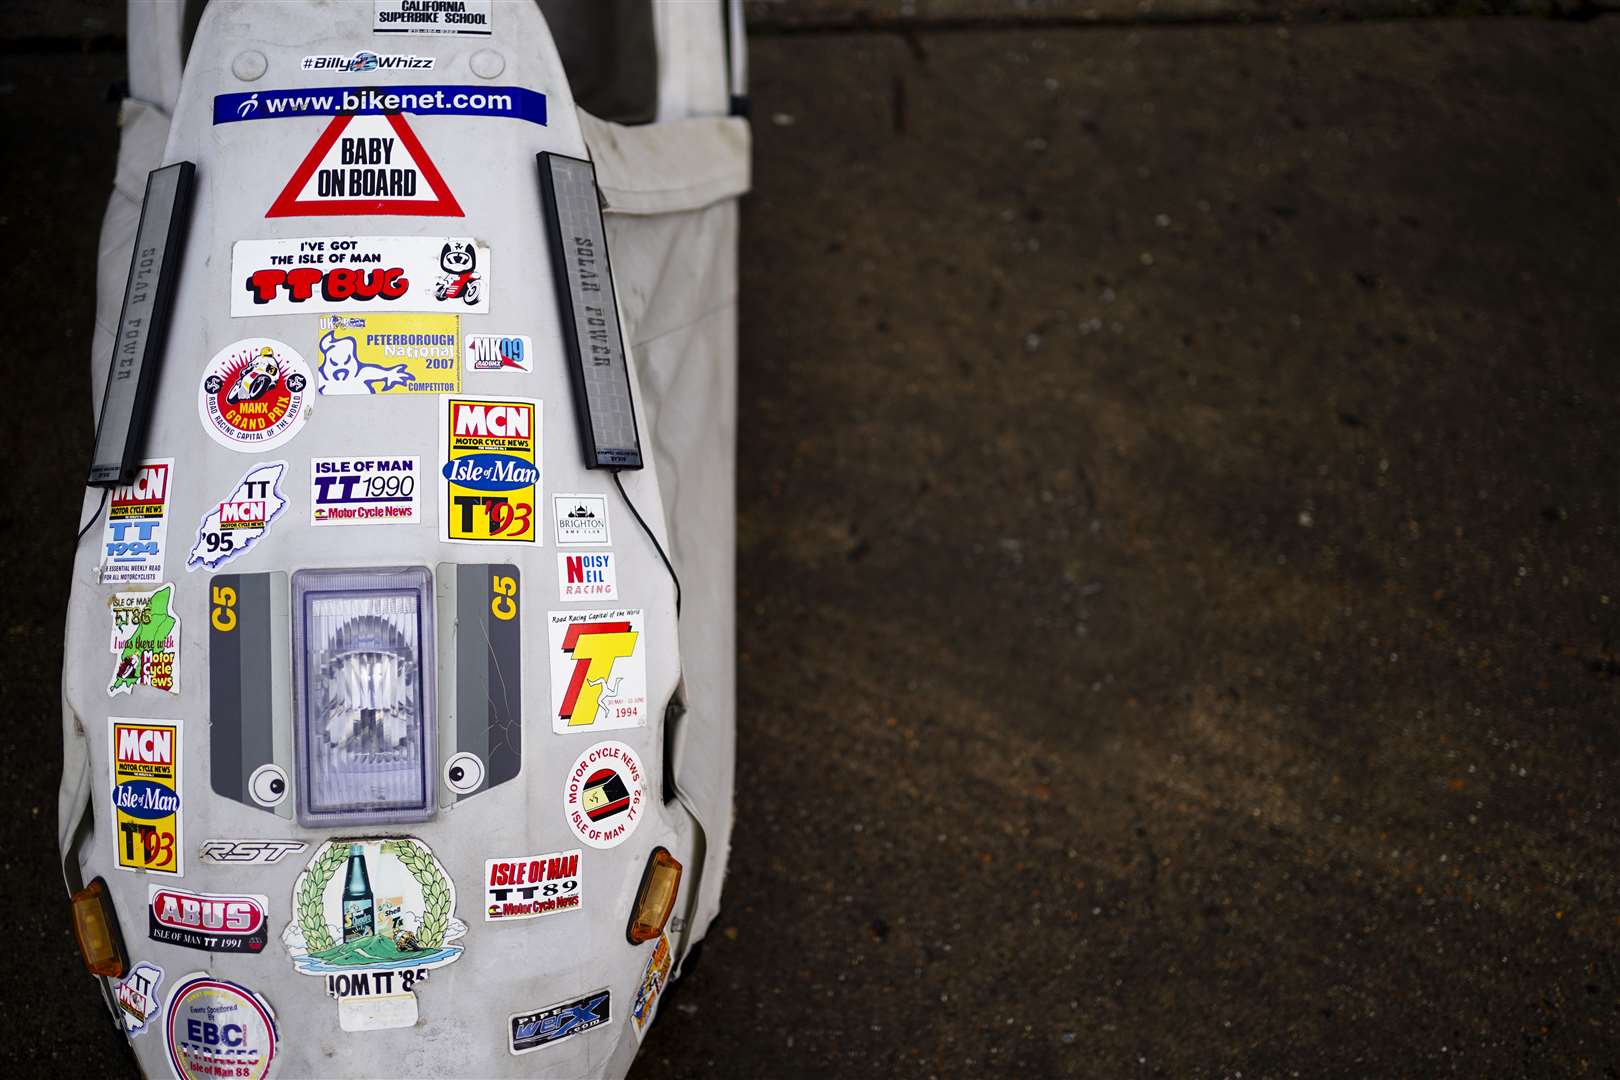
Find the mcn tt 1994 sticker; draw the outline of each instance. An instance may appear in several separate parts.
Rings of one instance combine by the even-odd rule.
[[[174,473],[174,459],[148,460],[140,464],[131,483],[113,488],[109,501],[99,575],[101,584],[155,584],[161,581],[166,548],[169,499]]]

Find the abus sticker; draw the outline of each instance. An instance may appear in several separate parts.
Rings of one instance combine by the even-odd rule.
[[[553,731],[560,734],[645,726],[647,699],[643,610],[639,609],[614,609],[593,611],[549,613]]]
[[[166,584],[154,592],[118,592],[111,599],[112,628],[110,648],[115,658],[113,676],[108,688],[109,695],[128,694],[136,686],[144,686],[174,694],[179,694],[180,619],[173,609],[173,585]]]
[[[142,960],[135,964],[128,974],[114,986],[114,998],[125,1030],[132,1037],[144,1033],[161,1007],[159,987],[164,976],[163,968]]]
[[[593,848],[604,849],[616,847],[630,836],[638,825],[645,808],[645,772],[633,749],[624,743],[612,741],[596,744],[581,754],[570,769],[565,785],[563,810],[570,827],[579,839]]]
[[[149,886],[149,937],[156,942],[219,953],[260,953],[267,943],[268,900],[265,896],[200,894],[163,886]]]
[[[532,344],[529,337],[521,335],[469,334],[465,340],[465,368],[469,371],[531,372],[533,368],[532,355]]]
[[[263,997],[240,985],[200,971],[183,976],[174,989],[165,1013],[165,1034],[171,1071],[180,1080],[262,1080],[269,1072],[278,1047],[278,1034],[273,1011]]]
[[[458,318],[454,315],[388,315],[329,316],[318,319],[320,353],[319,392],[323,395],[432,394],[460,391],[457,351]]]
[[[541,482],[541,402],[528,398],[488,399],[449,396],[442,398],[439,445],[441,539],[452,542],[490,543],[513,542],[538,544],[541,540],[538,517]]]
[[[486,921],[514,921],[577,909],[581,906],[580,849],[518,858],[485,860]]]
[[[559,599],[564,602],[607,601],[617,600],[615,561],[612,553],[559,553],[558,561]]]
[[[409,237],[325,237],[237,241],[232,248],[232,315],[238,317],[303,313],[405,312],[488,313],[490,254],[471,238]]]
[[[235,342],[216,353],[205,369],[199,390],[198,412],[204,427],[216,442],[238,452],[259,453],[278,447],[292,439],[307,420],[311,375],[302,357],[287,344],[269,338],[250,338]]]
[[[101,584],[154,584],[161,581],[166,545],[168,500],[173,478],[173,459],[149,460],[138,466],[132,483],[114,488],[109,501],[100,574]]]
[[[181,876],[183,872],[180,767],[180,722],[115,718],[109,720],[109,757],[116,865],[123,870]]]
[[[311,524],[318,525],[375,524],[414,524],[420,520],[420,487],[419,458],[412,456],[388,458],[312,458]]]
[[[608,1023],[611,1018],[611,997],[609,989],[603,989],[572,1001],[557,1004],[538,1011],[510,1015],[510,1051],[514,1056],[529,1053]]]
[[[201,565],[215,570],[223,563],[242,554],[255,544],[286,507],[286,501],[280,492],[280,484],[287,467],[285,462],[270,462],[250,469],[224,500],[216,504],[203,517],[185,568],[191,572]]]

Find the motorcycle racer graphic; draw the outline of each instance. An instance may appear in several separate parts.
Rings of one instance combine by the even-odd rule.
[[[435,296],[440,301],[459,297],[468,305],[477,304],[481,289],[481,278],[476,272],[476,250],[471,242],[450,241],[444,244],[441,250],[440,261],[441,267],[446,273],[436,281]]]

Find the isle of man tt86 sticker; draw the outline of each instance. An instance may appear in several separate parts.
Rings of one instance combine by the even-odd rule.
[[[308,399],[313,390],[311,373],[303,358],[290,345],[268,338],[247,338],[227,346],[215,355],[205,369],[199,391],[199,417],[213,440],[235,451],[253,453],[267,451],[290,441],[308,418]]]

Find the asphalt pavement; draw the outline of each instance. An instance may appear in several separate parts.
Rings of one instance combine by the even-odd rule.
[[[1304,4],[1251,24],[1208,18],[1131,20],[1128,4],[1107,19],[995,17],[816,19],[757,4],[752,59],[756,173],[743,215],[738,819],[725,907],[697,967],[673,989],[643,1049],[636,1077],[1620,1076],[1620,459],[1619,124],[1620,17],[1312,19]],[[0,40],[11,389],[2,402],[5,733],[0,768],[10,965],[0,1060],[14,1074],[118,1074],[126,1060],[73,947],[54,854],[62,610],[90,425],[87,355],[97,234],[116,152],[116,111],[104,96],[123,68],[115,20]]]

